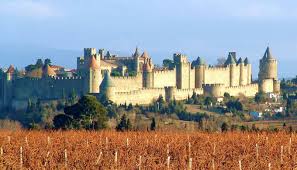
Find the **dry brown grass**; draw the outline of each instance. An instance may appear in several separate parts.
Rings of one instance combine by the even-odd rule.
[[[34,131],[18,131],[14,132],[8,131],[0,131],[0,146],[3,150],[3,154],[0,153],[0,169],[18,169],[22,166],[23,169],[130,169],[167,169],[167,159],[170,155],[169,169],[187,169],[189,165],[189,159],[192,158],[192,169],[212,169],[214,165],[214,169],[239,169],[239,159],[242,163],[242,169],[268,169],[269,162],[271,165],[271,169],[292,169],[296,167],[297,138],[295,134],[287,134],[282,132],[269,134],[243,133],[236,132],[223,134],[219,133],[185,132],[134,132],[120,133],[109,131],[96,132],[78,131],[56,132]],[[256,154],[256,143],[258,146],[258,160]],[[117,163],[115,163],[115,153],[117,153]],[[283,153],[281,157],[281,146],[283,146]],[[23,153],[20,155],[20,147],[22,147]],[[65,149],[67,153],[67,160],[65,160]],[[22,157],[23,164],[21,166],[20,159]],[[141,165],[138,164],[141,155]]]

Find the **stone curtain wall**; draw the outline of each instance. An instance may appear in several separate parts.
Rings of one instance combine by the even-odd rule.
[[[68,97],[73,91],[79,96],[85,93],[84,88],[85,90],[85,82],[83,78],[79,77],[74,77],[76,78],[49,78],[35,79],[29,78],[17,79],[13,84],[14,89],[13,94],[14,98],[17,100],[27,100],[30,98],[51,99],[58,99],[63,97]]]
[[[231,77],[230,76],[230,66],[226,66],[228,67],[209,67],[205,69],[205,84],[223,84],[226,86],[230,86]],[[251,77],[251,72],[249,72],[249,66],[243,66],[242,70],[242,74],[241,72],[240,65],[238,65],[234,67],[233,80],[235,82],[235,86],[239,86],[240,84],[240,76],[242,76],[242,84],[245,85],[250,84],[250,82],[248,82],[250,75]]]
[[[231,87],[227,87],[225,88],[225,92],[229,93],[232,96],[237,96],[241,94],[242,94],[247,97],[251,97],[255,96],[255,94],[259,91],[259,87],[258,84],[252,84],[248,85],[240,86]]]
[[[116,92],[115,95],[113,102],[114,102],[117,104],[128,104],[132,103],[134,105],[138,104],[142,105],[146,105],[151,104],[151,102],[155,99],[157,99],[161,94],[164,98],[165,96],[165,89],[163,88],[144,88],[142,89],[141,89],[129,92]]]
[[[173,70],[158,71],[154,71],[153,74],[153,83],[155,88],[163,88],[167,86],[176,86],[176,71],[175,69]]]
[[[127,92],[140,89],[143,87],[142,76],[143,75],[139,74],[135,77],[111,77],[112,82],[115,86],[115,92]]]
[[[177,89],[175,93],[175,96],[174,96],[176,100],[184,100],[193,95],[193,92],[196,92],[194,93],[201,95],[199,94],[203,94],[203,90],[202,88],[199,88],[195,89]]]
[[[204,83],[207,84],[224,84],[225,86],[229,86],[230,82],[230,69],[229,67],[215,68],[209,67],[205,69],[205,79]]]

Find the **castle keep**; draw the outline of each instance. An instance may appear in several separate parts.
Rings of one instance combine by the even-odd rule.
[[[223,96],[226,92],[233,96],[244,95],[248,97],[253,97],[257,92],[261,91],[265,93],[280,93],[280,85],[277,74],[277,61],[272,55],[268,46],[263,57],[260,61],[259,81],[252,81],[252,67],[247,58],[243,59],[237,57],[235,52],[230,52],[226,61],[223,66],[209,66],[199,56],[194,62],[189,62],[187,56],[177,53],[173,55],[173,67],[169,68],[165,68],[155,67],[151,58],[147,52],[140,54],[137,47],[135,51],[130,57],[119,57],[106,52],[102,48],[98,51],[94,48],[85,48],[83,57],[77,57],[77,67],[71,76],[60,76],[52,65],[48,64],[40,68],[25,73],[21,76],[16,75],[16,71],[12,65],[6,70],[1,72],[0,108],[11,107],[18,108],[16,107],[24,108],[29,99],[54,100],[61,99],[74,92],[80,96],[86,94],[93,94],[99,96],[104,95],[110,100],[117,104],[131,103],[134,104],[148,104],[162,95],[167,101],[175,99],[180,100],[186,99],[194,93],[208,95],[219,98]]]

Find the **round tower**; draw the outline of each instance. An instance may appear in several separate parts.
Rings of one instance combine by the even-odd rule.
[[[231,86],[236,86],[237,85],[235,76],[236,76],[235,70],[236,68],[236,62],[235,62],[233,57],[231,57],[231,61],[229,66],[230,68],[230,86],[233,87]]]
[[[106,72],[103,80],[102,81],[102,82],[100,86],[100,94],[105,95],[107,99],[108,99],[113,101],[115,97],[115,86],[112,81],[108,72]]]
[[[140,71],[139,66],[139,58],[140,56],[139,51],[137,46],[134,53],[132,56],[134,60],[134,65],[135,63],[134,68],[137,73]]]
[[[100,90],[99,90],[101,74],[100,66],[98,62],[95,58],[96,57],[92,56],[89,64],[88,79],[89,77],[89,93],[99,93]]]
[[[207,85],[203,85],[203,87],[204,95],[208,96],[217,97],[222,97],[224,96],[225,88],[224,84],[205,84]]]
[[[244,63],[245,66],[247,70],[246,73],[247,71],[247,77],[246,75],[247,81],[246,79],[247,83],[247,84],[251,84],[252,82],[252,67],[250,63],[249,62],[248,58],[245,58]]]
[[[199,57],[197,59],[197,65],[195,65],[195,88],[202,88],[203,85],[205,80],[205,67],[206,69],[204,61]]]
[[[238,64],[240,68],[239,83],[240,86],[245,85],[246,85],[246,81],[245,80],[246,76],[244,70],[244,64],[242,60],[242,58],[239,58],[238,62],[236,63]]]
[[[175,99],[176,87],[171,86],[169,87],[165,87],[165,98],[167,102],[171,101]]]
[[[272,55],[268,46],[267,48],[262,59],[260,61],[260,67],[259,76],[259,80],[270,79],[272,79],[277,80],[278,78],[278,74],[277,76],[278,71],[277,66],[277,61]]]
[[[143,56],[147,56],[148,57],[144,57],[143,72],[143,87],[148,88],[152,88],[153,86],[153,65],[152,60],[145,51],[143,55]]]

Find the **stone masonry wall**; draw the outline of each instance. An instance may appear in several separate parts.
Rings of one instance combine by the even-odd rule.
[[[142,105],[146,105],[150,104],[153,100],[158,98],[161,94],[164,98],[165,96],[165,89],[163,88],[144,88],[142,89],[141,89],[129,92],[116,92],[115,94],[115,98],[113,102],[114,102],[117,104],[123,104],[127,103],[128,104],[132,103],[134,105],[138,104]]]
[[[153,74],[153,83],[155,88],[164,88],[166,86],[176,86],[176,70],[174,69],[175,70],[158,71],[154,71]]]
[[[111,77],[111,79],[114,85],[116,86],[115,91],[116,92],[127,92],[140,89],[143,87],[142,77],[143,76],[139,74],[135,77]]]
[[[258,84],[249,84],[251,85],[237,86],[231,87],[227,87],[225,88],[225,92],[229,93],[232,96],[237,96],[241,94],[245,95],[247,97],[251,97],[255,96],[255,94],[259,91],[259,87]]]

